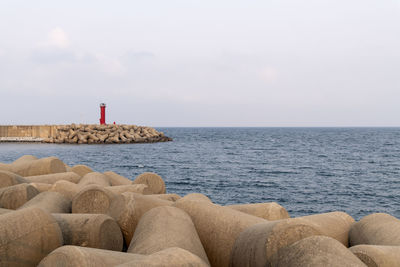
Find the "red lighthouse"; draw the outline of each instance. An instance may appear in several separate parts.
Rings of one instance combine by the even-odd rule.
[[[101,125],[105,125],[106,124],[105,119],[105,111],[106,105],[105,103],[101,103],[100,106],[100,115],[101,115],[100,119],[100,123]]]

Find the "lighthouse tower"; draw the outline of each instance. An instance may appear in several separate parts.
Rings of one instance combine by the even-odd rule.
[[[100,123],[101,125],[105,125],[106,124],[105,119],[105,111],[106,105],[105,103],[101,103],[100,106]]]

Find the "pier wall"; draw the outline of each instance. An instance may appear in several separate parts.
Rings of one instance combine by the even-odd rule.
[[[24,137],[43,138],[47,138],[55,136],[57,131],[56,127],[58,126],[54,125],[0,125],[0,137],[19,137],[23,138]]]

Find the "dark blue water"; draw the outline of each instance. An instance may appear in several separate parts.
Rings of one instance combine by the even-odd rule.
[[[151,144],[99,145],[6,144],[0,142],[0,162],[10,162],[23,155],[30,154],[40,157],[57,156],[69,165],[85,164],[98,171],[112,170],[131,178],[143,172],[152,171],[161,175],[166,182],[168,191],[182,195],[192,192],[198,192],[208,195],[215,203],[225,204],[275,201],[284,206],[292,216],[298,216],[340,210],[348,213],[357,219],[374,212],[386,212],[400,218],[400,128],[159,128],[169,136],[174,138],[174,142]]]

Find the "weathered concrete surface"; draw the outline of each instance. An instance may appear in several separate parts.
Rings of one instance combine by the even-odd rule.
[[[20,157],[13,162],[14,163],[18,163],[28,161],[35,160],[39,159],[35,156],[31,155],[24,155]]]
[[[118,223],[120,227],[124,237],[127,246],[129,246],[137,225],[142,215],[153,208],[161,206],[170,206],[173,202],[164,200],[157,198],[145,195],[134,193],[129,192],[127,193],[123,193],[122,196],[123,204],[119,200],[114,202],[108,210],[108,214],[115,219]]]
[[[182,199],[180,198],[182,197],[177,194],[149,194],[151,195],[147,195],[149,196],[158,198],[163,200],[172,201],[174,202],[180,199]]]
[[[70,266],[73,267],[106,267],[115,266],[127,262],[133,261],[141,258],[146,256],[136,254],[126,253],[94,248],[66,245],[68,246],[63,246],[53,251],[46,257],[41,261],[38,267]]]
[[[15,210],[8,209],[0,208],[0,215],[3,214],[8,213],[13,211]]]
[[[245,213],[255,216],[268,220],[273,221],[271,220],[276,220],[285,219],[290,217],[288,213],[285,208],[275,202],[271,202],[267,203],[261,203],[247,204],[229,205],[225,206]]]
[[[43,192],[49,191],[51,189],[52,185],[47,183],[31,183],[33,182],[29,183],[31,185],[35,187],[40,193]]]
[[[271,266],[271,259],[279,250],[292,244],[304,238],[315,235],[320,235],[319,231],[309,224],[291,219],[283,219],[285,220],[268,221],[250,226],[239,234],[235,241],[232,251],[230,261],[230,266],[234,267],[249,266]]]
[[[358,222],[353,224],[351,228],[349,233],[351,246],[360,245],[362,244],[379,245],[400,246],[400,220],[388,214],[382,213],[374,213],[376,214],[371,214],[364,217]]]
[[[284,267],[313,266],[318,266],[341,267],[345,266],[358,267],[365,267],[365,264],[360,260],[344,246],[336,240],[329,237],[321,236],[311,236],[298,241],[287,247],[282,249],[276,254],[274,256],[269,266]],[[254,266],[262,266],[260,265],[251,265]]]
[[[344,212],[335,211],[335,212],[324,213],[306,216],[291,219],[297,221],[312,225],[316,229],[323,235],[333,238],[337,240],[347,247],[349,246],[349,233],[351,226],[356,222],[351,216]]]
[[[78,183],[81,178],[81,176],[80,176],[74,172],[63,172],[61,173],[57,173],[41,175],[32,176],[28,176],[24,177],[25,179],[35,183],[44,183],[53,184],[58,181],[61,180],[65,180],[74,183]]]
[[[3,188],[0,189],[0,207],[8,209],[12,209],[14,210],[20,207],[30,200],[31,199],[35,197],[39,192],[34,186],[24,183],[15,185]]]
[[[134,182],[133,181],[112,171],[106,171],[108,172],[104,172],[104,176],[105,174],[109,179],[110,182],[112,186],[126,185],[130,185]]]
[[[184,197],[179,200],[180,201],[203,201],[211,203],[213,202],[205,195],[200,193],[191,193],[184,196]]]
[[[29,181],[18,175],[14,173],[8,171],[0,170],[0,188],[8,187],[9,186],[16,185],[22,183],[29,183]]]
[[[74,197],[72,200],[72,213],[89,213],[106,214],[112,209],[119,206],[123,207],[124,201],[122,195],[116,194],[102,186],[94,184],[90,184],[81,189]]]
[[[61,228],[65,245],[72,245],[95,248],[112,250],[117,251],[121,251],[123,247],[123,237],[120,229],[116,221],[112,218],[103,214],[52,214]]]
[[[193,223],[189,215],[179,208],[168,206],[160,206],[152,209],[145,213],[140,220],[137,226],[132,240],[127,251],[133,253],[149,255],[163,250],[167,248],[178,247],[186,250],[198,256],[209,265],[208,259]]]
[[[40,208],[50,213],[70,213],[71,211],[71,200],[68,199],[59,193],[55,192],[42,192],[31,199],[19,208],[20,209],[24,209],[34,207]]]
[[[56,192],[57,192],[63,195],[72,201],[73,198],[79,191],[81,189],[77,184],[63,180],[59,180],[61,181],[58,181],[52,185],[49,191]]]
[[[129,185],[110,186],[104,187],[107,189],[117,194],[121,194],[127,192],[139,193],[144,195],[148,195],[152,194],[147,185],[143,184],[131,184]]]
[[[91,172],[93,172],[93,170],[89,167],[85,165],[79,164],[77,165],[76,165],[70,168],[70,171],[74,172],[82,177],[87,174]]]
[[[28,160],[16,161],[12,163],[8,164],[0,163],[0,170],[4,170],[12,172],[21,176],[32,176],[48,174],[66,172],[66,169],[64,163],[56,157],[49,157],[33,160]]]
[[[57,223],[51,215],[43,210],[38,208],[29,208],[0,215],[0,266],[13,266],[17,267],[31,266],[35,266],[49,253],[58,247],[62,246],[63,240],[61,231]]]
[[[139,258],[133,261],[118,265],[115,267],[160,267],[158,266],[167,267],[205,267],[210,266],[201,259],[201,258],[183,249],[177,247],[173,247],[152,254],[144,257]]]
[[[150,172],[146,172],[137,176],[133,182],[135,184],[144,184],[148,186],[149,191],[153,194],[162,194],[166,193],[166,189],[165,184],[162,178],[158,174]]]
[[[83,187],[87,185],[94,184],[105,187],[110,186],[111,186],[111,184],[108,177],[105,175],[101,173],[97,172],[92,172],[88,173],[81,178],[78,184],[81,187]]]
[[[24,137],[43,138],[47,138],[55,135],[57,131],[57,125],[0,125],[0,137]]]
[[[266,222],[266,220],[244,213],[225,207],[213,204],[207,201],[201,201],[183,200],[183,198],[175,202],[174,201],[174,206],[184,210],[191,218],[193,222],[212,266],[229,266],[230,257],[233,246],[236,239],[242,231],[251,226],[260,223]]]
[[[393,267],[400,266],[400,246],[388,246],[366,245],[357,245],[348,249],[352,252],[365,264],[369,267]]]

